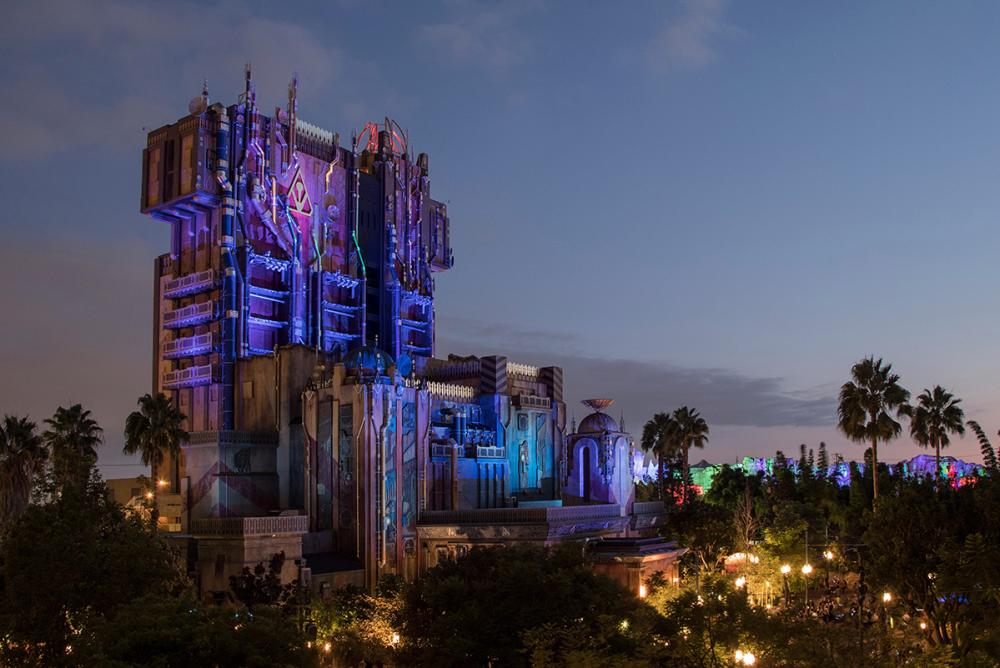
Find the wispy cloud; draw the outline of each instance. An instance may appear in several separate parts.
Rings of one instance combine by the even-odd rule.
[[[833,425],[836,412],[835,388],[827,386],[803,390],[789,390],[781,377],[754,377],[723,368],[681,366],[654,360],[629,359],[618,352],[607,358],[598,358],[578,351],[585,342],[574,336],[551,331],[449,319],[440,324],[438,332],[440,353],[473,354],[502,354],[527,363],[560,366],[564,369],[568,402],[573,402],[591,396],[610,396],[632,418],[644,420],[656,412],[687,405],[698,408],[712,424],[763,427],[813,427]]]
[[[292,72],[299,71],[303,94],[325,88],[337,77],[344,59],[343,53],[299,24],[256,17],[247,6],[228,2],[217,5],[131,3],[123,0],[101,0],[91,3],[63,2],[17,3],[8,11],[0,31],[6,52],[24,65],[0,75],[8,103],[0,113],[0,132],[7,138],[4,155],[9,159],[43,157],[54,152],[100,144],[107,148],[136,146],[144,135],[141,124],[169,121],[184,113],[184,101],[176,100],[177,89],[198,93],[202,80],[208,78],[213,97],[230,99],[241,88],[243,63],[252,62],[259,89],[279,101]],[[84,61],[88,66],[87,72],[74,70]]]
[[[415,45],[417,49],[438,60],[465,66],[479,67],[496,72],[504,71],[525,61],[531,52],[532,46],[521,21],[539,7],[537,2],[519,2],[503,4],[490,4],[461,0],[446,5],[446,15],[439,21],[431,22],[418,26],[415,33]]]
[[[719,42],[728,34],[739,32],[725,22],[726,0],[687,0],[680,5],[678,11],[669,16],[647,46],[645,56],[650,67],[657,70],[695,69],[703,67],[715,61],[718,56]]]

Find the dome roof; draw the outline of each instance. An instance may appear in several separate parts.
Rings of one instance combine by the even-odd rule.
[[[619,431],[619,427],[614,418],[607,414],[600,412],[594,412],[587,416],[580,423],[576,433],[587,433],[614,432]]]
[[[363,375],[384,375],[387,369],[396,363],[389,354],[372,344],[366,344],[347,353],[343,361],[348,372],[354,372]]]

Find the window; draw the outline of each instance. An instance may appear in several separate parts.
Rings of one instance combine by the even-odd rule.
[[[147,206],[154,206],[161,201],[161,166],[162,154],[160,146],[149,150],[147,155],[148,159],[147,180]]]

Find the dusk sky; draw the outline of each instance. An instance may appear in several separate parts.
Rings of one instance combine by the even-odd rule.
[[[700,410],[713,429],[708,447],[691,458],[724,461],[826,442],[831,450],[858,459],[864,450],[835,431],[836,394],[854,362],[871,353],[891,361],[912,393],[940,383],[962,398],[967,414],[994,435],[1000,426],[997,386],[1000,368],[1000,3],[747,3],[700,0],[689,2],[323,3],[7,3],[0,26],[0,114],[4,241],[1,245],[0,413],[28,414],[39,423],[60,405],[84,403],[107,431],[101,461],[108,478],[140,473],[121,452],[123,419],[151,384],[153,258],[169,249],[168,226],[139,214],[140,158],[147,131],[182,117],[207,78],[212,99],[231,105],[242,90],[244,62],[251,61],[262,108],[283,104],[292,72],[300,75],[299,117],[345,137],[368,121],[390,116],[408,129],[413,147],[429,154],[433,196],[449,202],[456,267],[437,278],[438,353],[508,354],[521,361],[564,366],[570,412],[584,416],[580,398],[611,396],[636,437],[652,412],[688,404]],[[906,437],[879,449],[888,462],[920,452]],[[978,445],[968,435],[947,453],[978,461]]]

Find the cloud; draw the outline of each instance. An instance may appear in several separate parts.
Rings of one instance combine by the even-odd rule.
[[[832,425],[836,414],[835,390],[828,386],[804,390],[788,390],[780,377],[753,377],[727,369],[688,367],[650,360],[631,359],[620,354],[599,358],[578,352],[584,341],[557,332],[488,324],[474,324],[461,320],[445,319],[438,328],[439,354],[503,354],[526,363],[561,366],[564,370],[568,405],[591,396],[607,396],[616,399],[616,406],[632,417],[633,426],[637,420],[646,421],[653,413],[687,405],[697,408],[711,424],[759,427],[816,427]]]
[[[256,17],[247,6],[228,2],[217,5],[129,3],[122,0],[102,0],[92,3],[60,2],[14,5],[0,30],[8,57],[26,65],[5,71],[0,78],[8,103],[0,113],[0,130],[7,138],[4,155],[7,159],[40,158],[56,152],[97,145],[110,149],[141,146],[144,138],[142,122],[154,127],[186,113],[186,100],[197,95],[205,78],[215,99],[232,100],[242,89],[242,69],[247,60],[252,62],[262,105],[283,102],[287,83],[293,72],[299,72],[302,97],[327,88],[342,70],[344,54],[299,24]],[[263,93],[277,93],[272,100],[263,99]],[[188,92],[178,100],[177,90]]]
[[[439,60],[460,65],[479,67],[496,72],[507,70],[525,61],[533,48],[519,20],[537,8],[537,3],[526,2],[497,5],[487,5],[474,2],[454,2],[449,5],[451,11],[445,20],[421,25],[416,28],[414,40],[418,49]]]
[[[646,48],[646,60],[653,69],[661,70],[701,68],[715,61],[718,56],[718,42],[727,33],[735,32],[735,29],[725,23],[726,0],[688,0],[682,4],[679,12],[669,17]]]

